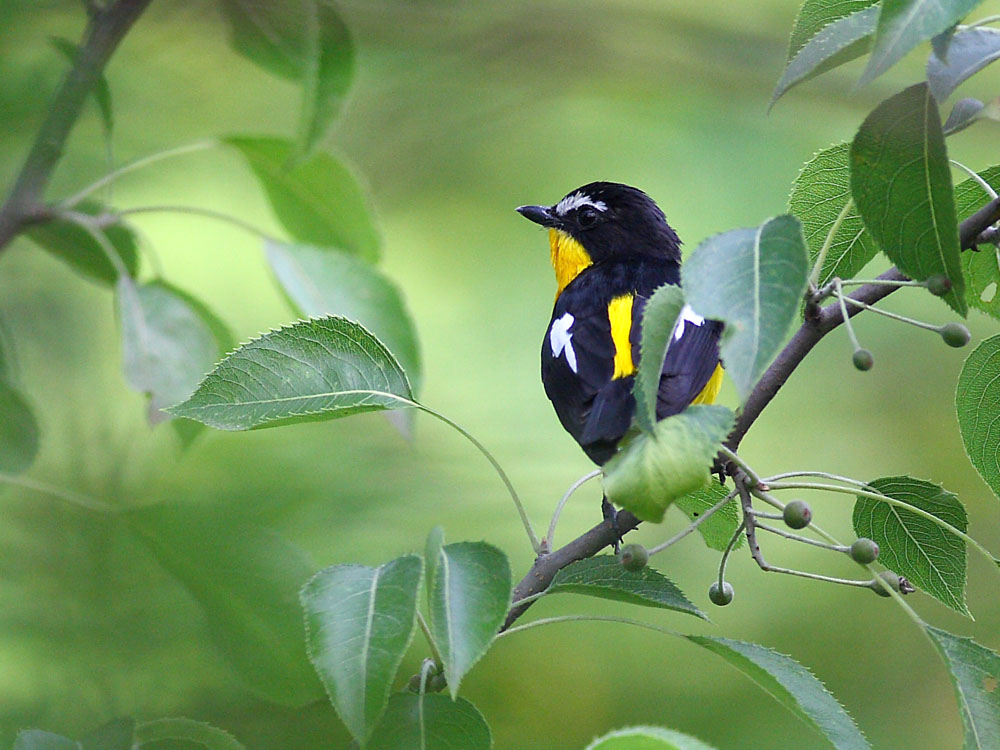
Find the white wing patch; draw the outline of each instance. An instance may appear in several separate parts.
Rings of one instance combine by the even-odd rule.
[[[704,324],[705,319],[693,311],[689,305],[685,304],[682,309],[680,314],[677,320],[673,334],[674,340],[680,340],[684,333],[687,321],[691,323],[695,326],[700,326]]]
[[[558,215],[563,216],[575,209],[585,206],[589,206],[601,212],[607,211],[607,205],[602,201],[595,201],[585,194],[578,191],[563,198],[555,207],[555,211]]]
[[[567,363],[573,372],[577,374],[577,361],[575,351],[572,344],[572,334],[569,330],[575,321],[574,315],[567,312],[551,324],[549,336],[550,347],[554,358],[558,358],[564,351]]]

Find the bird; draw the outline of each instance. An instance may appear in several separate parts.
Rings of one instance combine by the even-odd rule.
[[[555,303],[541,346],[541,380],[561,424],[596,465],[602,466],[612,458],[632,424],[636,408],[633,385],[639,360],[643,310],[654,290],[665,284],[681,284],[681,241],[657,204],[642,190],[625,184],[599,181],[574,189],[553,205],[523,205],[516,209],[523,217],[548,229],[550,256],[556,279]],[[673,331],[659,382],[656,404],[657,421],[682,412],[689,404],[714,403],[724,378],[719,348],[722,322],[706,320],[684,304]],[[605,496],[602,501],[603,516],[611,521],[619,542],[617,512]]]

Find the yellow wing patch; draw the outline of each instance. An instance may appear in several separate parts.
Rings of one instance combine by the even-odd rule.
[[[692,405],[703,404],[710,404],[714,403],[720,391],[723,379],[724,371],[721,363],[718,364],[708,382],[702,390],[691,403]]]
[[[615,298],[608,304],[608,314],[611,327],[611,333],[615,351],[613,379],[618,379],[633,375],[636,371],[632,357],[632,349],[630,339],[632,319],[633,294],[626,294]]]
[[[557,284],[556,298],[560,295],[567,285],[582,271],[593,263],[592,259],[582,245],[566,233],[556,229],[549,229],[549,235],[551,262],[556,274]]]

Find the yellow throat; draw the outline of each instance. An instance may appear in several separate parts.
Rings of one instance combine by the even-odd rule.
[[[568,234],[557,229],[550,229],[549,234],[551,262],[555,272],[557,283],[556,298],[560,295],[567,285],[582,271],[594,263],[583,246]]]

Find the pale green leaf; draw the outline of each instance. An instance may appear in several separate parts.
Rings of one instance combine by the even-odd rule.
[[[168,718],[146,722],[136,727],[136,740],[140,749],[143,743],[161,742],[165,740],[184,741],[200,745],[210,750],[245,750],[244,746],[227,732],[203,722],[180,718]]]
[[[879,546],[879,563],[899,574],[949,607],[966,616],[971,616],[965,602],[966,566],[966,551],[965,542],[937,524],[906,509],[870,498],[858,497],[853,514],[853,527],[858,536],[873,539]],[[955,495],[932,483],[906,476],[879,478],[867,484],[872,490],[920,509],[948,523],[963,532],[967,530],[967,516],[964,508]]]
[[[967,315],[959,247],[958,228],[949,162],[937,106],[926,82],[911,87],[881,103],[864,121],[851,146],[851,185],[853,197],[866,226],[882,249],[901,271],[916,280],[924,280],[933,275],[944,274],[954,286],[944,299],[958,314]]]
[[[675,499],[705,486],[709,482],[711,465],[735,418],[730,410],[721,406],[696,405],[688,407],[685,411],[657,422],[653,434],[634,433],[625,439],[619,452],[604,465],[604,489],[608,499],[646,521],[660,522],[666,510]]]
[[[662,608],[690,614],[706,619],[705,615],[687,598],[673,582],[657,571],[647,566],[638,571],[627,571],[615,555],[600,555],[576,561],[558,571],[546,591],[546,595],[559,592],[573,593],[656,608]]]
[[[722,638],[688,635],[689,640],[715,653],[748,676],[786,708],[812,728],[819,732],[838,750],[868,750],[870,746],[847,712],[817,679],[803,666],[789,657],[757,644]]]
[[[956,394],[956,412],[965,449],[974,467],[996,496],[1000,498],[1000,336],[994,336],[981,342],[964,363],[958,382]]]
[[[952,40],[946,62],[935,54],[930,56],[927,63],[927,79],[932,93],[939,102],[943,102],[959,85],[992,62],[1000,58],[1000,30],[989,27],[978,27],[959,31]]]
[[[713,747],[691,736],[660,727],[642,726],[638,726],[616,730],[595,740],[585,750],[714,750]]]
[[[433,564],[429,564],[429,604],[430,628],[443,660],[446,680],[453,699],[457,694],[461,680],[489,648],[504,620],[511,603],[511,571],[506,555],[495,547],[484,542],[464,542],[440,546]]]
[[[489,727],[482,715],[474,705],[463,698],[452,700],[446,696],[434,694],[417,695],[406,693],[399,693],[390,698],[384,717],[365,746],[366,750],[490,750],[493,745]]]
[[[81,745],[77,742],[56,734],[39,730],[22,730],[18,732],[12,750],[81,750]]]
[[[714,236],[702,242],[682,268],[683,284],[686,301],[696,313],[708,319],[723,321],[725,325],[721,341],[721,358],[742,399],[746,399],[755,384],[783,343],[789,327],[796,318],[806,288],[808,273],[808,256],[799,220],[790,215],[782,215],[767,221],[757,228],[739,229]]]
[[[983,102],[974,98],[965,98],[956,102],[943,126],[943,133],[948,136],[967,128],[979,119],[985,107]],[[956,187],[956,202],[958,197]]]
[[[325,686],[338,715],[358,742],[364,744],[385,710],[391,685],[414,632],[418,591],[423,569],[422,558],[408,554],[375,568],[358,565],[336,565],[322,570],[305,584],[300,595],[305,614],[309,655]]]
[[[194,419],[219,429],[239,430],[312,420],[338,418],[362,412],[399,408],[411,405],[412,394],[406,376],[390,352],[363,327],[339,317],[328,317],[298,323],[266,334],[241,346],[219,363],[188,400],[167,410],[171,414]]]
[[[734,534],[740,526],[740,510],[735,497],[701,524],[697,528],[709,548],[721,551],[725,550]],[[711,481],[704,487],[676,499],[673,504],[693,522],[699,519],[704,512],[721,502],[729,493],[726,487],[718,482]],[[733,548],[739,548],[744,541],[741,535]]]
[[[0,473],[17,474],[26,470],[33,462],[37,454],[39,445],[39,428],[29,405],[17,390],[0,378]]]
[[[965,283],[965,298],[968,305],[1000,320],[1000,253],[993,245],[986,245],[981,248],[963,251],[961,255],[961,264]],[[990,201],[991,197],[976,180],[969,178],[954,187],[955,200],[959,221],[964,220]],[[1000,166],[994,166],[979,173],[981,178],[989,185],[1000,187]]]
[[[683,293],[678,285],[664,284],[655,291],[645,305],[642,316],[642,328],[639,363],[634,383],[634,392],[636,404],[636,421],[645,432],[652,433],[656,418],[656,403],[664,361],[684,303]]]

